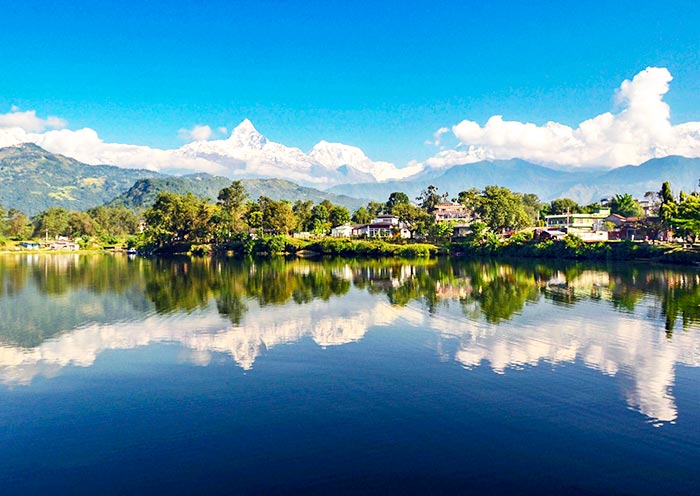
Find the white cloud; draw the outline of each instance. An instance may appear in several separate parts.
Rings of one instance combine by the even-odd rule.
[[[85,128],[77,130],[55,129],[44,132],[30,132],[18,126],[10,127],[0,126],[0,147],[12,146],[22,143],[34,143],[51,152],[74,158],[85,163],[95,165],[104,164],[117,165],[127,168],[144,168],[157,171],[172,172],[206,172],[214,174],[225,173],[225,168],[221,165],[205,159],[196,157],[185,157],[178,154],[176,150],[163,150],[146,146],[114,143],[105,143],[93,129]]]
[[[67,121],[54,116],[49,116],[44,119],[37,116],[35,110],[25,111],[21,111],[18,107],[13,105],[9,113],[4,114],[0,114],[0,128],[17,128],[29,132],[41,132],[48,128],[53,129],[59,129],[67,126]]]
[[[205,141],[211,138],[213,134],[211,127],[207,125],[196,125],[191,129],[180,129],[178,132],[179,137],[184,141],[190,142],[191,141]]]
[[[432,141],[428,140],[424,144],[430,145],[441,146],[442,144],[442,136],[450,132],[450,129],[447,127],[441,127],[433,134],[433,138],[434,138]]]
[[[662,99],[668,91],[672,76],[666,68],[650,67],[639,73],[631,80],[625,80],[616,93],[617,113],[607,112],[580,123],[576,128],[550,121],[541,126],[530,123],[504,120],[501,115],[494,115],[482,126],[473,121],[465,120],[452,127],[452,132],[462,144],[455,150],[439,153],[425,163],[435,166],[445,166],[472,161],[476,157],[495,159],[521,158],[547,164],[590,166],[616,166],[641,163],[652,158],[675,154],[691,157],[700,157],[700,122],[691,122],[673,126],[670,122],[670,108]]]

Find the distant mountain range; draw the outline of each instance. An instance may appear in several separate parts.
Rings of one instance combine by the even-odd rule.
[[[227,139],[207,141],[195,141],[170,152],[175,161],[192,160],[207,162],[230,177],[243,178],[283,178],[306,186],[326,188],[336,184],[374,182],[395,178],[405,178],[420,171],[423,167],[399,168],[389,162],[375,162],[368,158],[360,148],[339,143],[319,142],[307,153],[295,147],[291,147],[271,141],[257,131],[251,122],[246,119],[235,128]]]
[[[145,208],[151,204],[160,191],[171,191],[179,193],[191,192],[196,195],[216,200],[220,190],[232,183],[230,178],[200,174],[177,177],[169,176],[146,170],[128,169],[106,165],[89,165],[64,156],[50,153],[36,145],[28,143],[0,149],[0,205],[6,208],[16,208],[31,216],[50,207],[58,206],[76,210],[82,210],[108,203],[125,205],[134,208]],[[243,179],[243,183],[251,199],[264,195],[274,199],[303,200],[309,199],[317,203],[325,199],[353,210],[367,201],[305,187],[280,179]]]
[[[544,201],[567,196],[584,205],[618,193],[629,193],[641,199],[647,191],[659,191],[663,181],[670,181],[673,191],[683,190],[689,192],[697,190],[700,177],[700,158],[671,156],[650,160],[638,166],[627,166],[605,171],[568,171],[556,170],[519,159],[487,161],[441,169],[428,169],[402,180],[376,182],[374,175],[371,182],[336,185],[324,191],[296,184],[285,179],[241,179],[252,200],[264,195],[274,199],[311,200],[317,203],[325,199],[353,210],[370,199],[384,202],[393,191],[402,191],[414,198],[431,183],[454,198],[461,191],[474,187],[481,189],[488,184],[498,184],[519,192],[535,193]],[[108,203],[126,205],[133,208],[149,207],[159,191],[188,192],[215,200],[220,190],[232,182],[229,178],[204,174],[170,176],[142,169],[129,169],[106,165],[88,165],[71,158],[51,153],[33,144],[25,144],[0,149],[0,205],[19,209],[31,216],[52,206],[81,210]],[[358,169],[337,165],[356,156],[352,149],[345,156],[337,146],[316,148],[316,156],[327,154],[323,161],[336,164],[336,171],[352,171],[353,178],[361,177]],[[240,129],[235,139],[250,141],[252,146],[265,140],[250,130],[244,137]],[[283,162],[278,162],[278,173],[283,174]]]
[[[652,159],[638,166],[631,165],[605,171],[569,171],[555,170],[519,159],[488,161],[454,166],[446,170],[426,171],[414,179],[376,183],[338,185],[330,188],[329,192],[353,196],[358,194],[379,201],[384,201],[393,191],[404,191],[411,198],[415,197],[430,184],[437,186],[440,192],[447,192],[454,198],[461,191],[475,187],[480,189],[488,185],[495,184],[507,187],[513,191],[536,194],[543,200],[548,201],[558,198],[569,197],[582,204],[586,204],[620,193],[629,193],[640,199],[647,191],[659,191],[663,182],[669,181],[674,192],[681,190],[688,192],[697,190],[700,177],[700,158],[688,158],[676,156]]]

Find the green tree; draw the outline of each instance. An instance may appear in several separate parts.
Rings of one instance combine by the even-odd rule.
[[[433,185],[429,185],[427,189],[423,190],[420,195],[416,199],[419,203],[421,208],[425,211],[432,214],[438,204],[445,201],[448,197],[448,193],[440,194],[438,192],[438,188]]]
[[[66,232],[69,235],[73,237],[86,236],[93,236],[96,231],[96,226],[94,220],[87,212],[71,211],[68,220],[68,228]]]
[[[41,237],[52,238],[62,235],[68,234],[69,226],[70,212],[66,209],[62,207],[53,207],[41,212],[34,217],[33,221],[35,228],[35,236]]]
[[[477,216],[493,231],[497,233],[502,232],[508,229],[519,229],[533,224],[532,218],[528,215],[521,195],[511,192],[508,188],[496,186],[487,186],[479,196],[475,200],[475,205],[473,209]]]
[[[645,214],[642,208],[633,198],[632,195],[628,193],[615,195],[609,203],[612,213],[620,215],[624,217],[641,217]]]
[[[370,215],[372,219],[379,215],[383,213],[387,204],[379,202],[371,201],[367,205],[366,210]]]
[[[675,215],[671,220],[671,224],[687,239],[692,242],[696,240],[700,234],[700,197],[694,194],[688,195],[681,192],[680,198]]]
[[[296,227],[296,219],[290,202],[284,200],[276,201],[262,195],[258,201],[262,214],[263,230],[268,233],[277,234],[287,234]]]
[[[24,213],[11,207],[7,214],[7,226],[6,235],[13,238],[21,239],[25,239],[31,236],[33,231],[33,227],[30,221]]]
[[[335,204],[329,213],[328,219],[332,227],[336,227],[350,222],[351,219],[349,211],[344,207]]]
[[[438,243],[443,242],[449,241],[452,236],[454,228],[454,222],[450,221],[443,221],[441,222],[435,222],[430,225],[429,230],[429,238],[433,241]]]
[[[667,181],[662,184],[661,190],[658,195],[660,200],[659,215],[663,223],[668,227],[670,227],[672,223],[672,219],[676,216],[678,207],[672,192],[669,182]]]
[[[373,217],[366,208],[361,206],[354,212],[352,217],[352,221],[358,224],[366,224],[370,223]]]
[[[219,207],[215,221],[219,236],[226,239],[236,233],[242,232],[245,228],[244,215],[248,194],[241,181],[233,181],[230,186],[221,189],[216,200]]]
[[[547,204],[539,200],[539,197],[535,194],[530,193],[526,193],[522,195],[522,200],[525,210],[535,224],[542,218],[543,212],[547,209]]]
[[[222,206],[222,208],[230,212],[239,211],[243,209],[249,197],[247,192],[241,181],[233,181],[231,185],[221,190],[217,198],[217,203]]]
[[[9,224],[8,213],[0,204],[0,236],[4,236],[6,235],[9,228]]]
[[[329,220],[329,213],[328,209],[326,205],[321,203],[312,208],[311,223],[311,231],[317,234],[327,234],[331,227]]]
[[[297,200],[293,206],[293,211],[296,217],[296,223],[298,231],[311,231],[312,228],[311,223],[313,201],[309,200],[301,201],[303,200]]]
[[[134,234],[138,231],[140,222],[138,216],[131,210],[123,206],[100,206],[87,210],[87,214],[92,218],[95,224],[95,229],[98,234],[104,234],[112,236],[122,236]]]
[[[560,198],[554,200],[550,202],[549,211],[549,215],[558,215],[570,213],[582,213],[582,207],[577,203],[573,200],[569,198]]]
[[[146,224],[146,228],[144,232],[146,240],[156,246],[161,247],[177,243],[205,243],[209,241],[212,234],[210,229],[211,225],[210,221],[213,213],[213,208],[205,199],[199,198],[190,193],[184,195],[168,192],[159,193],[153,206],[146,210],[144,217]]]
[[[405,193],[401,192],[394,192],[389,195],[388,201],[386,202],[385,211],[391,214],[393,214],[394,207],[400,204],[406,204],[410,203],[409,197]]]
[[[434,224],[434,216],[422,209],[410,203],[402,203],[395,206],[393,211],[393,215],[397,216],[399,220],[407,225],[412,237],[419,237],[427,235],[431,225]]]

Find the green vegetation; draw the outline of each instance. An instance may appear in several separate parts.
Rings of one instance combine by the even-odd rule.
[[[230,185],[231,180],[223,177],[206,174],[195,174],[177,177],[169,177],[147,178],[136,181],[130,188],[126,188],[117,196],[111,200],[110,205],[120,205],[135,210],[143,210],[153,205],[159,193],[168,192],[180,194],[191,193],[196,196],[213,200],[217,198],[221,190]],[[265,196],[276,200],[303,201],[310,201],[315,204],[325,200],[350,208],[358,208],[364,201],[342,195],[336,195],[311,188],[303,187],[289,181],[278,179],[243,179],[240,183],[250,198]]]
[[[546,204],[533,194],[514,192],[505,187],[493,185],[459,192],[453,202],[462,206],[459,238],[455,238],[455,221],[448,216],[435,220],[438,206],[448,201],[449,194],[430,184],[412,202],[406,192],[392,191],[385,202],[371,201],[350,211],[347,206],[329,200],[337,196],[320,194],[318,202],[306,197],[316,191],[279,180],[229,181],[223,178],[200,174],[177,178],[149,177],[138,180],[126,193],[109,204],[82,210],[55,204],[38,212],[30,219],[17,208],[0,209],[0,245],[6,250],[15,248],[18,242],[31,238],[49,241],[61,236],[71,238],[83,248],[121,245],[155,253],[195,253],[200,255],[227,252],[243,255],[257,254],[300,253],[350,257],[430,257],[442,253],[497,256],[612,260],[645,259],[686,263],[700,261],[695,251],[668,244],[653,245],[625,242],[585,242],[571,234],[562,240],[534,239],[530,228],[543,225],[545,214],[590,213],[600,208],[600,204],[580,205],[566,197]],[[675,197],[667,181],[658,193],[650,191],[646,196],[656,202],[659,218],[645,218],[641,205],[628,193],[614,195],[609,204],[613,212],[625,217],[639,218],[633,228],[655,233],[668,231],[692,244],[700,234],[700,194],[681,192]],[[33,174],[44,169],[77,175],[77,183],[56,183],[51,191],[32,191],[31,196],[53,198],[54,203],[73,201],[81,188],[105,188],[111,177],[82,174],[84,164],[51,154],[33,145],[3,149],[0,159],[7,170],[19,170],[19,163]],[[350,223],[369,224],[380,214],[394,215],[393,224],[385,224],[382,239],[329,238],[332,229]],[[274,193],[252,196],[255,186]],[[607,231],[616,231],[616,224],[605,222]]]
[[[70,158],[50,153],[33,144],[24,145],[0,149],[0,203],[7,207],[11,207],[32,216],[52,207],[60,207],[73,210],[83,210],[104,204],[128,189],[138,179],[159,177],[158,173],[145,170],[128,169],[104,165],[95,166],[82,163]]]

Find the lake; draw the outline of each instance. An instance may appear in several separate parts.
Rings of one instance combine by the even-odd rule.
[[[0,494],[280,494],[397,493],[552,494],[697,494],[700,481],[700,275],[695,269],[642,265],[600,265],[454,260],[406,261],[390,260],[284,260],[150,259],[113,255],[0,255]]]

